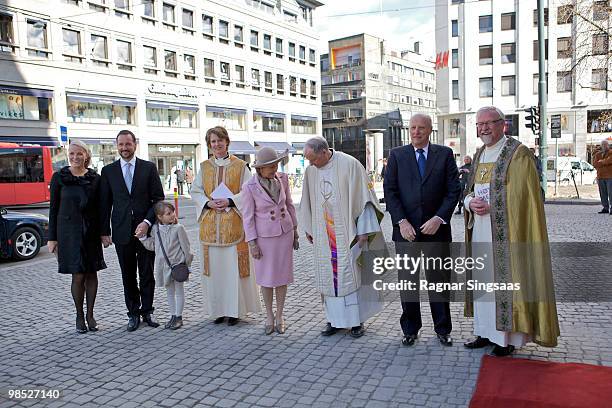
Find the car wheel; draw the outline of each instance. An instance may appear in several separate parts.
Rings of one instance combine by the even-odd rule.
[[[41,246],[41,238],[39,233],[34,229],[30,227],[24,227],[19,229],[13,234],[12,241],[13,257],[18,260],[27,260],[33,258],[39,253]]]

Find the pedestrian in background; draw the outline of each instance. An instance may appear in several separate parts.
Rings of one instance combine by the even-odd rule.
[[[92,169],[88,168],[91,161],[91,150],[81,141],[71,141],[68,150],[69,166],[64,167],[52,176],[50,188],[49,233],[48,249],[57,256],[59,273],[72,275],[71,291],[76,310],[76,332],[98,331],[98,326],[93,314],[98,285],[97,272],[107,267],[104,261],[100,234],[98,209],[100,176]],[[87,315],[84,315],[83,307],[85,296],[87,301]]]
[[[179,195],[183,195],[183,192],[185,180],[185,172],[182,168],[178,167],[175,171],[177,186],[177,190]]]
[[[612,213],[612,151],[609,147],[609,144],[607,140],[603,140],[600,145],[601,149],[596,153],[593,162],[593,164],[597,171],[597,177],[601,202],[603,208],[599,213],[601,214]]]
[[[454,213],[458,215],[462,213],[463,205],[463,193],[465,189],[471,170],[472,164],[472,160],[470,156],[466,155],[463,160],[464,164],[458,169],[461,192],[458,202],[458,207],[456,213]]]
[[[187,185],[188,192],[190,195],[191,191],[191,186],[193,182],[194,178],[193,168],[192,170],[191,166],[188,166],[185,171],[185,181]]]
[[[184,282],[178,282],[173,279],[170,266],[183,263],[189,267],[193,259],[187,234],[184,226],[178,223],[174,206],[167,202],[161,201],[155,204],[154,209],[157,219],[157,223],[153,225],[150,236],[140,240],[144,247],[155,252],[155,279],[158,287],[165,287],[166,291],[170,314],[170,318],[164,326],[168,329],[175,330],[183,326],[182,315],[185,297],[184,292]]]
[[[293,250],[299,249],[296,212],[292,200],[287,175],[277,171],[279,162],[287,156],[278,156],[276,151],[269,147],[263,147],[257,153],[254,165],[257,175],[249,180],[243,185],[242,196],[242,215],[245,234],[245,239],[248,243],[254,266],[256,282],[261,288],[267,314],[264,334],[269,335],[275,330],[282,335],[286,329],[283,313],[288,284],[293,283]],[[273,292],[276,292],[277,314],[273,314]]]

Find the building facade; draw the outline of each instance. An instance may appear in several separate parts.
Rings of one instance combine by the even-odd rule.
[[[208,157],[205,139],[206,129],[218,125],[226,126],[231,138],[230,151],[250,161],[258,146],[270,145],[281,151],[289,149],[293,156],[285,170],[294,173],[303,167],[302,150],[305,140],[321,132],[319,53],[317,49],[318,36],[313,27],[313,11],[322,4],[313,0],[284,0],[280,1],[248,0],[204,1],[188,0],[58,0],[45,2],[34,0],[0,1],[0,141],[59,145],[63,128],[70,139],[80,139],[92,146],[94,155],[92,166],[99,168],[115,159],[114,138],[120,129],[129,129],[138,136],[138,156],[156,162],[164,182],[169,178],[174,168],[190,166],[196,170],[199,162]]]
[[[494,105],[506,113],[506,134],[517,138],[529,147],[536,148],[539,141],[525,125],[526,108],[538,105],[538,38],[536,0],[510,2],[499,0],[475,1],[437,0],[435,13],[436,31],[436,49],[438,53],[449,52],[448,66],[438,70],[437,77],[440,139],[443,143],[453,148],[457,156],[474,153],[481,144],[476,135],[475,114],[481,106]],[[609,90],[607,68],[597,66],[598,54],[610,55],[607,37],[600,42],[596,34],[592,33],[585,21],[604,22],[604,26],[609,26],[608,6],[598,9],[597,2],[548,0],[545,12],[546,54],[548,105],[548,115],[561,115],[561,138],[557,139],[559,156],[576,156],[589,161],[596,145],[603,139],[612,136],[612,97]],[[555,140],[548,138],[548,156],[555,156]],[[579,7],[586,19],[578,18],[574,7]],[[585,63],[578,69],[578,60]]]
[[[391,148],[409,143],[409,133],[408,128],[411,115],[418,112],[431,114],[435,122],[436,106],[434,64],[426,59],[420,52],[420,44],[416,42],[414,50],[398,52],[387,48],[384,40],[367,34],[361,34],[353,36],[329,41],[328,53],[321,56],[321,72],[323,115],[323,135],[332,146],[359,159],[368,171],[379,173],[383,157],[387,157]],[[434,140],[437,126],[434,122]]]

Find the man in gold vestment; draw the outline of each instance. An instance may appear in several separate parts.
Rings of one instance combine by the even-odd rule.
[[[553,283],[550,253],[544,208],[534,154],[527,147],[515,139],[504,135],[505,118],[502,112],[494,107],[484,107],[477,112],[477,132],[484,145],[477,152],[474,158],[473,170],[467,186],[464,202],[466,226],[466,246],[473,257],[484,256],[484,268],[472,270],[468,278],[481,282],[492,282],[508,287],[520,286],[520,290],[498,290],[494,292],[467,292],[466,316],[474,316],[474,332],[477,338],[465,344],[466,348],[479,348],[494,344],[492,354],[498,356],[509,355],[516,348],[530,342],[549,347],[556,347],[559,329]]]

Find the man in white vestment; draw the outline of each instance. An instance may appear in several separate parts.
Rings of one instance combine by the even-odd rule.
[[[380,294],[370,285],[361,285],[361,268],[358,261],[361,251],[385,247],[380,227],[383,214],[378,205],[378,201],[364,169],[360,162],[351,156],[330,149],[325,139],[317,137],[307,141],[304,148],[304,154],[311,164],[305,172],[300,210],[300,222],[308,240],[314,247],[314,261],[315,283],[321,294],[328,322],[321,335],[328,336],[332,335],[342,328],[350,328],[350,335],[356,338],[364,334],[364,322],[382,309]]]

